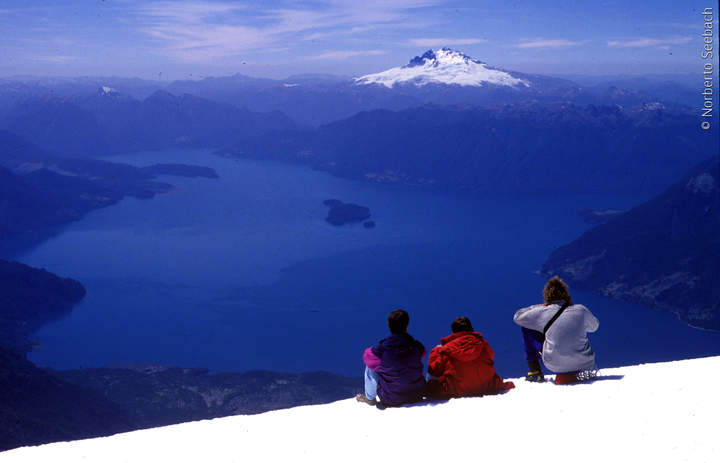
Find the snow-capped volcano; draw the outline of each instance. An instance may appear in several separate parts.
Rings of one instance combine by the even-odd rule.
[[[356,84],[379,84],[390,88],[399,83],[412,83],[418,86],[429,84],[453,84],[463,86],[482,86],[489,84],[512,87],[519,86],[529,87],[530,83],[525,80],[515,77],[511,73],[494,68],[481,61],[472,58],[458,51],[447,48],[436,50],[429,50],[421,56],[416,56],[406,66],[392,68],[379,73],[366,75],[355,79]]]

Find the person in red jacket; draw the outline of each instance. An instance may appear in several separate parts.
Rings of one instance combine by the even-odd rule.
[[[465,317],[458,317],[451,325],[452,335],[442,339],[441,344],[432,349],[428,363],[428,373],[435,378],[428,382],[427,396],[438,399],[467,396],[475,396],[495,394],[514,388],[514,383],[504,381],[496,372],[494,366],[494,352],[480,333],[474,331],[469,319]]]

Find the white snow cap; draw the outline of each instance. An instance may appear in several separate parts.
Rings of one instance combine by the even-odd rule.
[[[379,73],[366,75],[355,79],[356,84],[379,84],[391,88],[397,83],[412,83],[418,86],[429,84],[453,84],[463,86],[482,86],[486,84],[492,84],[512,87],[521,85],[527,87],[531,86],[528,81],[514,77],[510,73],[496,69],[481,61],[472,58],[458,51],[446,48],[435,50],[429,50],[421,56],[416,56],[407,65],[390,69]]]
[[[101,89],[104,94],[112,93],[116,93],[117,91],[117,90],[111,87],[106,86],[102,86]]]

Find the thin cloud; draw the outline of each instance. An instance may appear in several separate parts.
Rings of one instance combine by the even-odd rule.
[[[369,0],[359,3],[354,0],[328,0],[320,6],[291,2],[289,7],[268,10],[225,1],[207,3],[196,1],[175,2],[161,1],[138,6],[135,11],[142,32],[164,44],[165,52],[183,61],[202,62],[276,48],[292,41],[323,38],[333,35],[355,33],[364,28],[399,25],[410,20],[409,10],[442,4],[447,0]]]
[[[232,3],[168,2],[156,2],[139,6],[136,12],[146,24],[139,29],[150,37],[166,43],[168,53],[186,61],[203,61],[240,54],[244,51],[257,47],[269,46],[271,42],[257,28],[227,23],[229,19],[246,10],[245,6]]]
[[[408,41],[409,45],[421,47],[450,46],[470,45],[488,42],[488,39],[476,38],[415,38]]]
[[[610,47],[631,48],[646,47],[655,47],[664,46],[685,44],[693,41],[692,37],[685,36],[683,37],[661,38],[648,38],[644,37],[625,40],[613,40],[607,41],[607,46]]]
[[[586,41],[574,41],[563,39],[544,39],[540,38],[538,39],[528,40],[520,43],[515,46],[518,48],[558,48],[573,47],[582,45],[588,42]]]
[[[358,26],[352,27],[349,31],[348,29],[348,33],[353,34],[364,32],[365,32],[376,29],[376,26],[371,25],[369,26]]]
[[[48,55],[46,56],[36,56],[34,60],[45,62],[63,64],[72,62],[77,61],[77,57],[64,55]]]
[[[352,57],[359,56],[374,56],[386,54],[387,52],[383,50],[366,50],[362,51],[350,50],[343,50],[339,51],[333,51],[327,52],[311,57],[311,59],[316,60],[344,60]]]
[[[200,2],[177,2],[161,1],[142,5],[137,8],[139,14],[155,18],[160,21],[175,21],[185,23],[202,23],[208,18],[215,16],[246,10],[246,6],[233,3],[211,2],[206,3]]]

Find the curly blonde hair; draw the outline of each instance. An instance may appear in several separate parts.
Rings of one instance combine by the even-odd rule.
[[[561,300],[565,301],[569,305],[573,304],[567,284],[556,275],[549,279],[543,290],[543,296],[545,305],[550,305],[551,302]]]

